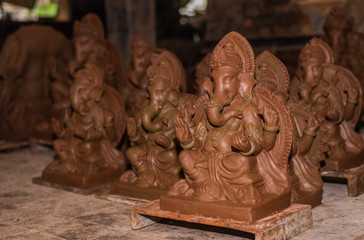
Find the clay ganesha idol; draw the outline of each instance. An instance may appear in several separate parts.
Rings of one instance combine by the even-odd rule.
[[[166,197],[162,195],[160,204],[161,210],[173,211],[185,214],[193,214],[211,217],[229,218],[251,222],[286,208],[290,206],[290,186],[288,172],[288,156],[290,151],[292,139],[292,127],[290,119],[284,107],[273,93],[265,88],[256,85],[254,77],[255,67],[254,53],[246,39],[236,32],[231,32],[220,41],[213,51],[210,63],[212,77],[209,92],[210,99],[202,116],[201,121],[190,124],[191,119],[175,118],[174,123],[177,137],[184,150],[178,155],[186,178],[176,183]]]
[[[119,94],[111,86],[104,84],[101,72],[97,66],[91,64],[87,64],[75,74],[73,83],[70,90],[70,95],[72,110],[65,114],[63,121],[56,119],[52,119],[52,126],[57,138],[54,142],[54,147],[56,154],[55,159],[43,170],[42,177],[46,181],[78,187],[87,187],[106,183],[118,177],[126,169],[126,164],[122,154],[116,148],[120,141],[125,129],[125,112],[122,100]]]
[[[175,130],[173,126],[173,120],[180,115],[179,108],[185,104],[181,105],[179,89],[181,85],[181,81],[184,74],[183,70],[178,63],[175,56],[166,51],[161,54],[147,70],[148,82],[149,104],[134,118],[129,118],[127,125],[127,132],[132,146],[126,151],[126,155],[132,166],[132,170],[125,172],[120,178],[121,184],[111,185],[111,192],[131,195],[131,191],[124,193],[119,189],[132,184],[134,190],[142,188],[139,194],[133,197],[152,198],[158,198],[161,193],[165,193],[179,178],[181,166],[178,160],[175,141]],[[146,196],[143,192],[151,190],[150,195]]]
[[[292,193],[291,198],[292,202],[309,204],[313,206],[320,205],[322,200],[322,192],[323,182],[319,171],[320,165],[320,161],[324,161],[326,157],[325,153],[328,149],[323,132],[318,130],[320,126],[320,122],[316,118],[312,112],[311,106],[303,101],[290,98],[288,93],[290,78],[287,69],[283,63],[268,51],[265,51],[256,58],[256,74],[257,84],[266,87],[274,93],[285,106],[289,113],[292,121],[293,129],[293,136],[292,147],[289,162],[289,169],[292,187]]]
[[[45,139],[51,136],[51,129],[48,123],[49,128],[43,123],[48,120],[48,116],[51,106],[51,100],[49,96],[50,80],[48,70],[45,66],[49,58],[54,58],[59,64],[68,62],[71,57],[71,44],[62,33],[50,27],[32,25],[30,26],[24,26],[12,34],[8,36],[3,46],[0,57],[0,140],[19,142],[33,137]]]
[[[70,70],[71,74],[88,62],[95,64],[104,71],[105,82],[112,86],[120,92],[126,87],[126,79],[124,76],[124,66],[122,54],[118,48],[111,42],[105,39],[103,25],[99,17],[94,14],[90,13],[83,17],[81,21],[75,21],[73,28],[73,35],[74,59],[70,64]]]
[[[359,83],[355,76],[348,70],[340,66],[334,64],[334,54],[328,45],[320,39],[314,38],[307,44],[301,52],[299,58],[299,68],[291,82],[290,89],[290,98],[296,99],[303,102],[310,107],[315,117],[320,123],[319,134],[323,134],[326,143],[328,148],[326,152],[327,157],[323,169],[328,170],[341,170],[358,166],[363,163],[364,145],[364,140],[359,134],[355,132],[355,128],[360,116],[362,100],[362,91]]]
[[[147,70],[149,66],[151,66],[160,54],[167,51],[171,56],[172,54],[174,59],[175,64],[181,65],[177,67],[183,69],[182,64],[178,58],[171,52],[167,50],[158,48],[155,47],[133,35],[131,39],[131,44],[132,46],[130,56],[130,65],[128,71],[128,87],[122,92],[126,97],[126,109],[128,116],[133,117],[139,112],[145,108],[145,104],[148,100],[147,96],[148,78]],[[185,92],[187,87],[186,84],[186,79],[185,75],[181,75],[181,88],[182,92]]]

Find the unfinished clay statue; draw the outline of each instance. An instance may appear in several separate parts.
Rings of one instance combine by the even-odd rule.
[[[131,42],[130,65],[128,71],[128,83],[129,83],[126,101],[126,109],[128,116],[133,117],[144,108],[148,98],[147,96],[148,94],[147,90],[148,82],[147,69],[161,53],[164,50],[156,48],[134,35],[131,38]]]
[[[54,58],[60,63],[65,63],[69,61],[72,55],[70,43],[63,34],[50,27],[33,25],[22,27],[14,33],[8,36],[1,52],[0,61],[0,140],[11,141],[19,141],[28,139],[31,137],[43,138],[51,137],[51,129],[49,124],[41,124],[48,120],[51,105],[50,90],[50,82],[48,69],[45,67],[49,58]]]
[[[184,149],[179,156],[186,178],[177,182],[167,196],[161,196],[161,209],[186,214],[193,214],[211,217],[229,218],[251,222],[273,213],[284,209],[290,205],[290,187],[288,171],[288,158],[292,141],[292,127],[290,119],[284,107],[273,93],[266,89],[255,84],[254,74],[255,70],[255,61],[253,51],[246,39],[236,32],[231,32],[224,37],[215,48],[211,56],[210,66],[212,77],[209,92],[210,100],[200,122],[191,123],[191,118],[178,118],[174,120],[177,138]]]
[[[175,59],[173,55],[166,51],[161,54],[147,70],[148,84],[149,102],[148,106],[144,109],[134,118],[129,118],[127,122],[127,132],[132,146],[127,150],[126,155],[132,166],[132,170],[127,171],[120,177],[120,181],[125,184],[132,184],[136,188],[153,189],[153,188],[168,190],[179,178],[181,166],[178,160],[175,142],[175,132],[172,121],[179,116],[180,94],[179,90],[181,85],[181,81],[184,74],[183,70]]]
[[[85,63],[89,62],[94,64],[104,71],[105,83],[115,87],[120,93],[126,86],[126,79],[124,76],[124,66],[122,54],[116,46],[105,38],[103,25],[99,17],[94,14],[90,13],[83,17],[81,21],[75,21],[73,28],[73,42],[75,59],[70,65],[70,71],[72,75],[77,69],[82,67]]]
[[[360,135],[354,130],[360,116],[362,100],[362,90],[358,81],[354,75],[348,70],[340,66],[334,64],[334,54],[328,45],[320,39],[314,38],[307,44],[301,52],[299,58],[299,67],[294,78],[292,79],[290,87],[290,98],[307,104],[317,120],[320,124],[319,132],[323,133],[325,141],[328,146],[327,155],[323,169],[330,170],[341,170],[357,166],[363,162],[364,146],[364,141]],[[316,135],[311,131],[306,131],[305,135]]]
[[[177,67],[183,69],[182,64],[178,58],[171,52],[167,50],[158,48],[155,47],[133,35],[131,39],[131,43],[130,64],[128,72],[128,76],[129,84],[127,92],[126,103],[126,109],[128,116],[133,117],[139,112],[147,106],[148,102],[148,93],[147,89],[148,85],[148,80],[147,71],[148,67],[152,65],[159,55],[160,55],[164,52],[168,52],[171,57],[176,64],[181,65]],[[186,87],[186,78],[183,70],[181,77],[181,91],[185,93]]]
[[[288,94],[290,77],[284,64],[268,51],[265,51],[256,58],[256,74],[257,84],[266,87],[274,93],[286,107],[290,115],[293,126],[293,140],[289,163],[289,167],[292,187],[292,194],[291,198],[292,202],[308,204],[312,206],[320,205],[322,200],[322,190],[323,184],[319,170],[320,166],[320,162],[326,159],[325,154],[327,147],[324,140],[324,135],[322,131],[318,131],[320,123],[312,113],[310,105],[301,100],[301,101],[290,99]]]
[[[126,169],[126,163],[122,154],[115,148],[120,142],[125,130],[125,112],[122,100],[120,96],[115,89],[104,83],[103,76],[99,68],[93,64],[87,63],[83,68],[76,72],[73,83],[70,90],[70,96],[72,108],[72,112],[68,111],[63,120],[52,118],[52,128],[57,137],[53,144],[56,152],[56,158],[43,170],[42,177],[46,181],[78,187],[86,187],[106,183],[118,177]]]
[[[353,31],[350,23],[347,17],[345,9],[341,7],[334,7],[327,16],[325,21],[324,28],[325,35],[323,36],[323,40],[330,45],[333,51],[335,63],[344,67],[350,70],[358,79],[361,85],[362,89],[364,89],[364,35],[357,32]],[[362,117],[364,121],[364,116],[362,116]]]

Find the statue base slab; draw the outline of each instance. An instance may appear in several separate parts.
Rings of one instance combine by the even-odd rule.
[[[177,196],[162,196],[160,200],[160,206],[161,210],[176,212],[183,214],[188,214],[199,215],[207,217],[220,218],[227,219],[231,218],[240,221],[253,222],[277,212],[281,211],[290,206],[291,202],[291,197],[289,192],[280,196],[276,196],[272,194],[262,194],[261,201],[255,204],[234,204],[228,201],[201,202],[192,200],[190,198]]]
[[[140,187],[136,185],[131,183],[127,183],[118,181],[115,181],[110,184],[110,193],[134,198],[151,200],[155,200],[159,198],[163,195],[167,194],[168,190],[155,187]]]
[[[48,169],[43,169],[42,176],[43,180],[53,183],[74,187],[81,188],[93,187],[93,186],[106,184],[116,179],[124,172],[124,168],[119,168],[117,169],[107,170],[96,174],[84,176],[80,175],[65,173],[61,173],[57,171],[53,171]]]
[[[330,159],[330,158],[325,160],[325,166],[321,168],[321,170],[326,171],[334,170],[335,171],[340,171],[351,168],[357,167],[363,164],[364,164],[364,150],[357,154],[349,153],[343,158],[334,159]]]
[[[164,219],[170,219],[193,223],[197,223],[217,227],[232,229],[243,232],[254,234],[256,240],[269,239],[288,239],[305,231],[313,226],[312,212],[310,205],[297,204],[293,204],[284,210],[261,219],[253,223],[249,223],[245,221],[239,221],[228,218],[217,218],[207,217],[191,214],[192,215],[160,210],[160,200],[155,201],[133,207],[131,215],[132,229],[139,229],[153,224]]]
[[[108,189],[105,191],[95,193],[95,197],[99,199],[107,200],[113,202],[122,203],[124,204],[133,206],[141,204],[150,202],[150,200],[148,200],[123,196],[111,194],[109,194]]]
[[[50,187],[67,191],[72,192],[83,195],[90,195],[95,193],[104,191],[108,189],[108,184],[98,185],[97,186],[85,187],[82,188],[69,186],[55,183],[46,181],[41,177],[36,177],[32,179],[32,181],[35,185],[36,184],[43,186]]]
[[[327,182],[337,182],[346,183],[347,185],[348,192],[348,196],[356,197],[363,193],[364,193],[364,164],[363,164],[358,167],[354,168],[352,168],[340,171],[321,171],[321,175],[323,180]]]
[[[294,203],[311,205],[312,208],[316,207],[322,204],[322,202],[323,190],[321,189],[320,191],[312,192],[306,191],[302,191],[298,192],[299,198],[296,199],[292,201]]]
[[[19,141],[12,141],[0,140],[0,151],[6,151],[29,146],[30,144],[29,140]]]

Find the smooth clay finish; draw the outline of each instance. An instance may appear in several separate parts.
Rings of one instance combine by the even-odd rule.
[[[323,183],[320,172],[320,162],[326,159],[325,153],[327,149],[322,132],[317,133],[320,126],[320,122],[316,118],[312,112],[310,105],[301,100],[299,101],[290,98],[288,93],[290,78],[287,69],[283,63],[268,51],[265,51],[256,58],[256,74],[257,84],[266,87],[274,93],[285,106],[289,113],[292,121],[293,129],[293,140],[289,163],[289,169],[292,187],[292,191],[291,199],[293,203],[301,203],[308,204],[314,207],[321,204],[323,191]]]
[[[211,82],[203,86],[211,86],[208,90],[210,98],[205,108],[198,108],[203,114],[196,113],[202,119],[180,118],[174,120],[177,138],[184,149],[179,156],[186,178],[177,182],[167,196],[161,196],[161,210],[212,217],[232,218],[236,220],[252,222],[276,212],[280,211],[290,206],[290,183],[288,171],[288,157],[290,152],[292,140],[292,125],[288,114],[283,105],[273,93],[265,88],[258,86],[254,78],[255,62],[253,51],[246,39],[236,32],[231,32],[222,39],[215,48],[211,56],[210,64],[212,80],[206,79]]]
[[[126,163],[122,153],[115,148],[120,142],[125,130],[125,109],[121,98],[114,88],[104,83],[103,76],[99,68],[92,64],[88,63],[74,75],[74,82],[71,87],[70,96],[72,106],[72,110],[67,111],[63,120],[52,118],[52,128],[57,137],[53,145],[56,152],[56,158],[42,171],[42,178],[47,181],[77,187],[85,187],[102,184],[106,183],[118,177],[126,168]]]
[[[299,67],[294,78],[291,80],[290,89],[290,99],[304,103],[303,112],[312,112],[314,117],[318,120],[320,127],[314,132],[315,128],[303,130],[305,134],[313,136],[317,135],[327,147],[321,145],[323,151],[327,157],[324,162],[323,170],[341,170],[358,166],[364,162],[364,140],[359,134],[355,132],[355,127],[359,119],[361,113],[362,97],[362,90],[359,82],[355,76],[348,70],[340,66],[334,64],[334,54],[328,45],[323,41],[314,37],[302,50],[299,57]],[[324,157],[314,156],[315,161],[322,161]],[[315,124],[312,120],[309,125]],[[300,110],[296,108],[296,112]]]
[[[125,98],[126,104],[126,109],[128,116],[135,117],[137,113],[143,110],[148,104],[148,91],[147,89],[149,80],[147,70],[154,62],[163,52],[169,52],[165,54],[171,55],[170,59],[171,58],[178,69],[183,69],[183,66],[179,59],[170,51],[163,49],[157,48],[144,41],[137,37],[134,34],[131,38],[131,44],[130,63],[128,71],[128,86],[123,90],[123,94]],[[179,91],[186,92],[187,85],[186,78],[184,71],[180,71],[181,74],[180,79],[181,83],[180,84]]]
[[[134,185],[134,190],[142,193],[133,197],[154,198],[154,195],[150,197],[145,197],[145,193],[154,188],[158,191],[163,190],[157,197],[172,187],[175,182],[179,180],[181,167],[177,155],[175,130],[173,126],[173,120],[180,116],[180,111],[188,102],[186,98],[182,98],[179,90],[184,76],[184,71],[176,57],[168,51],[164,51],[153,63],[147,70],[148,84],[147,88],[149,93],[148,104],[142,111],[133,118],[129,118],[127,122],[127,132],[132,146],[126,151],[126,155],[132,166],[132,170],[127,171],[121,176],[119,185]],[[115,189],[112,184],[110,191],[121,194],[126,194]],[[132,194],[131,191],[125,191],[127,195]]]

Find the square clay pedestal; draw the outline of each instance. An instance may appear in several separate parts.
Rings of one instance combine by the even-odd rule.
[[[356,197],[363,193],[364,193],[364,164],[363,164],[358,167],[348,169],[339,171],[321,171],[321,175],[323,180],[327,182],[339,182],[346,183],[347,185],[348,192],[348,196]]]
[[[34,178],[32,179],[33,183],[44,186],[46,186],[64,190],[86,195],[92,194],[98,192],[107,190],[109,187],[109,182],[110,182],[116,179],[123,173],[123,169],[117,169],[106,171],[96,174],[88,176],[83,176],[72,174],[61,173],[44,169],[41,177]]]
[[[127,197],[149,200],[155,200],[160,198],[160,196],[167,194],[168,190],[166,189],[162,189],[154,187],[141,187],[137,186],[134,184],[130,183],[126,183],[118,181],[115,181],[110,184],[110,194],[115,194]]]
[[[313,224],[311,206],[300,204],[293,204],[284,210],[261,219],[252,223],[230,219],[206,217],[191,214],[190,215],[167,211],[160,210],[160,200],[155,200],[155,201],[141,205],[136,206],[132,208],[131,218],[132,224],[132,229],[139,229],[155,223],[163,219],[170,219],[213,226],[238,230],[239,231],[246,232],[254,234],[256,240],[267,239],[288,239],[311,228]]]

